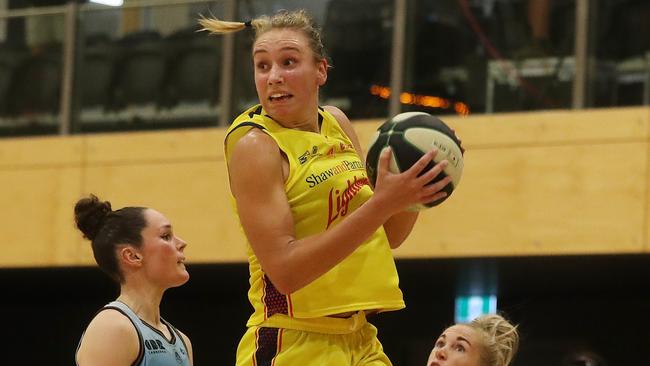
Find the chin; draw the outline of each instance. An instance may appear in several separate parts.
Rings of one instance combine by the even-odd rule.
[[[178,287],[183,285],[189,281],[190,276],[188,272],[187,271],[183,271],[175,281],[171,287]]]
[[[183,279],[181,284],[184,284],[188,282],[190,277],[189,273],[186,270],[184,273]]]

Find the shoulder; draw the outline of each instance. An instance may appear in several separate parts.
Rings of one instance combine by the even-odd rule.
[[[328,112],[333,116],[334,116],[342,130],[346,134],[353,144],[355,148],[360,156],[362,151],[359,139],[349,119],[345,114],[345,113],[338,108],[334,106],[323,106],[323,109]]]
[[[187,348],[188,353],[191,355],[192,355],[192,345],[190,340],[188,336],[182,332],[180,330],[176,329],[177,331],[180,335],[183,341]]]
[[[102,331],[102,332],[118,334],[125,336],[132,335],[137,339],[137,332],[133,323],[124,313],[116,309],[108,308],[97,313],[97,314],[90,323],[87,329],[87,332],[98,330]]]
[[[261,104],[257,104],[250,107],[246,110],[242,112],[239,116],[236,117],[232,124],[233,125],[235,125],[239,123],[247,121],[257,116],[261,115],[263,110]]]
[[[185,343],[188,344],[188,347],[191,343],[189,337],[183,332],[177,329],[176,329],[177,331],[180,335]]]
[[[331,114],[335,118],[339,125],[348,136],[351,137],[355,135],[354,130],[350,121],[343,111],[341,111],[338,107],[332,106],[323,106],[323,109]]]
[[[333,115],[338,122],[343,127],[344,123],[346,125],[351,125],[351,123],[349,119],[342,110],[341,111],[338,107],[327,105],[329,106],[323,106],[323,109]]]
[[[242,198],[241,193],[246,191],[246,196],[250,196],[251,192],[256,188],[261,180],[268,184],[275,181],[282,182],[282,154],[279,146],[273,138],[264,132],[258,129],[251,129],[233,144],[228,160],[228,168],[231,188],[233,195],[237,198]]]
[[[233,149],[233,153],[243,153],[247,154],[258,153],[266,153],[280,150],[279,147],[273,138],[262,130],[258,128],[252,128],[242,135],[234,144]]]
[[[106,309],[99,312],[93,319],[88,326],[81,342],[77,355],[77,363],[81,366],[86,364],[101,365],[114,363],[117,364],[131,364],[137,359],[140,353],[140,340],[134,325],[128,317],[119,311],[114,309]]]

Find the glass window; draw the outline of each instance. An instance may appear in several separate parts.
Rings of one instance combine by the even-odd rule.
[[[64,38],[64,21],[63,8],[58,14],[55,10],[52,14],[10,18],[3,22],[6,26],[3,41],[0,45],[0,135],[7,136],[57,133],[59,120]]]
[[[217,125],[219,110],[219,95],[221,40],[197,31],[199,27],[197,21],[199,15],[222,12],[222,3],[213,1],[188,5],[164,5],[138,8],[128,7],[119,9],[92,4],[82,8],[79,30],[80,36],[80,54],[77,70],[79,109],[79,123],[77,131],[95,131],[121,129],[175,128]]]
[[[646,0],[600,0],[591,4],[590,12],[595,21],[591,21],[592,30],[590,34],[590,54],[595,56],[598,64],[603,65],[611,65],[613,72],[607,74],[592,72],[589,79],[591,88],[592,106],[598,107],[605,106],[617,106],[650,105],[650,3]],[[600,81],[607,77],[611,81],[608,87],[601,87],[604,83]]]
[[[497,0],[489,1],[467,0],[442,0],[436,1],[410,0],[408,4],[406,55],[404,92],[400,97],[404,111],[418,110],[436,114],[459,114],[565,108],[571,108],[574,69],[575,62],[573,57],[575,19],[575,0]]]

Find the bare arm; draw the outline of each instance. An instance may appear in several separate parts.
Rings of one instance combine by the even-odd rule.
[[[440,191],[448,181],[443,179],[440,184],[424,186],[440,172],[440,167],[432,169],[421,176],[417,176],[434,156],[429,152],[409,170],[401,174],[390,174],[387,169],[390,156],[386,150],[381,156],[376,189],[372,198],[331,229],[299,240],[295,238],[293,219],[284,188],[282,169],[282,155],[275,141],[265,133],[253,128],[234,145],[228,166],[231,189],[236,201],[242,227],[262,267],[277,289],[284,294],[292,293],[312,282],[347,257],[393,215],[416,203],[429,202],[440,197]]]
[[[400,246],[406,239],[412,230],[418,217],[418,212],[403,211],[395,214],[388,219],[383,225],[389,242],[390,247],[394,249]],[[362,150],[358,137],[351,123],[345,114],[338,108],[331,106],[325,106],[324,109],[331,113],[337,120],[344,131],[352,142],[361,160],[365,163],[365,155]]]
[[[108,310],[100,311],[87,328],[76,356],[78,366],[128,366],[132,365],[138,356],[140,347],[137,332],[130,320],[116,310]]]
[[[384,225],[384,228],[391,248],[394,249],[398,248],[407,238],[410,234],[418,217],[418,212],[402,211],[391,216]]]

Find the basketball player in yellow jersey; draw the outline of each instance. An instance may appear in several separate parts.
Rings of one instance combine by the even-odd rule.
[[[436,154],[430,151],[410,169],[400,174],[388,173],[389,155],[387,151],[382,154],[376,186],[373,190],[369,185],[358,139],[347,117],[337,107],[318,107],[318,90],[326,82],[328,65],[318,31],[305,11],[283,12],[244,23],[205,19],[200,20],[205,29],[218,34],[253,27],[256,36],[252,51],[256,87],[260,104],[252,107],[237,118],[229,129],[225,144],[225,150],[232,194],[241,225],[249,242],[250,291],[249,298],[254,310],[237,351],[237,365],[391,365],[378,340],[376,328],[366,321],[366,314],[400,309],[404,306],[391,249],[399,246],[409,234],[418,214],[405,211],[409,206],[442,198],[445,193],[440,191],[450,180],[446,178],[435,184],[427,185],[448,163],[444,161],[417,177]]]

